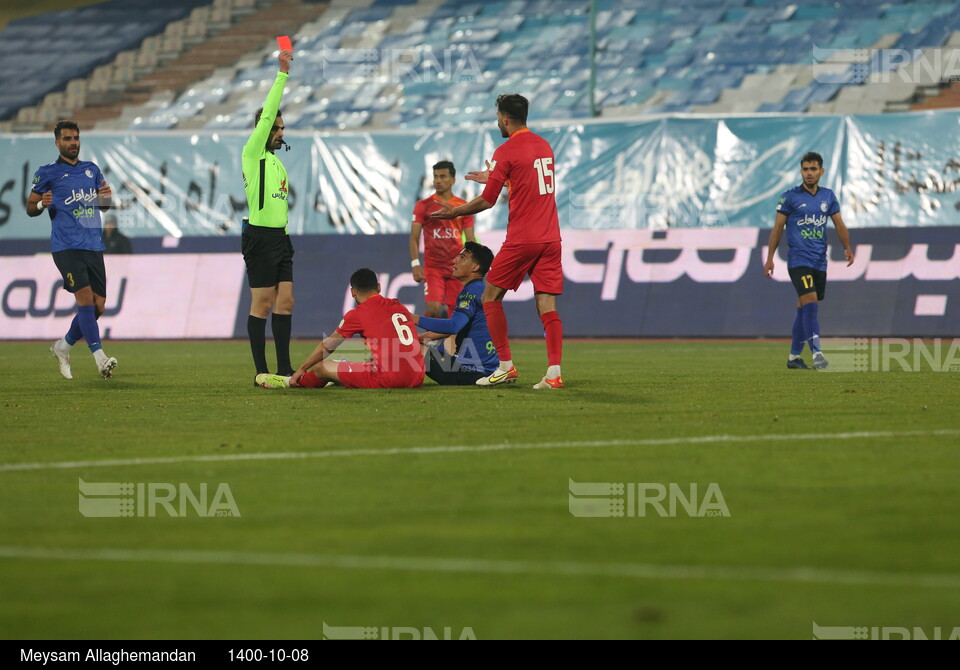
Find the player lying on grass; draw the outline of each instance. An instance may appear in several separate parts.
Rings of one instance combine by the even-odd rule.
[[[350,279],[351,294],[358,305],[346,314],[333,334],[324,339],[302,365],[289,377],[266,374],[257,374],[257,384],[264,388],[278,388],[295,387],[318,388],[333,382],[351,388],[408,388],[421,386],[424,378],[424,359],[413,329],[413,317],[398,300],[383,298],[376,273],[364,267],[354,272]],[[337,361],[327,359],[344,341],[356,334],[362,335],[371,351],[371,359],[363,362]]]
[[[446,352],[444,345],[423,347],[426,366],[426,375],[440,385],[476,385],[476,381],[493,373],[499,365],[499,360],[489,332],[481,300],[484,288],[484,277],[495,257],[490,249],[470,240],[454,260],[451,275],[463,284],[451,318],[442,319],[413,315],[414,322],[427,331],[420,336],[422,342],[441,339],[455,333],[455,353]]]

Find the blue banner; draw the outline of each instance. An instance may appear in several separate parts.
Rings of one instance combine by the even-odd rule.
[[[826,173],[821,183],[837,191],[845,221],[852,228],[960,225],[960,111],[942,111],[870,116],[787,116],[666,118],[638,121],[535,126],[552,145],[556,156],[557,198],[562,227],[567,230],[771,227],[778,195],[799,182],[799,159],[811,149],[824,155]],[[279,154],[290,175],[290,232],[296,234],[377,234],[406,232],[415,201],[432,193],[430,167],[439,160],[452,159],[458,171],[454,192],[468,200],[479,194],[479,185],[463,179],[467,171],[480,170],[503,141],[492,120],[486,128],[403,132],[332,134],[290,132],[286,136],[294,150]],[[118,198],[120,228],[132,237],[235,236],[246,208],[239,157],[246,133],[207,132],[150,134],[82,132],[81,157],[98,163]],[[0,148],[0,240],[44,238],[50,233],[46,217],[28,219],[23,208],[35,169],[58,158],[52,135],[1,135]],[[502,230],[507,222],[505,202],[477,217],[478,231]]]

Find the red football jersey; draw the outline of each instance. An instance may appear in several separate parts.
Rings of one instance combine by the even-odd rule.
[[[394,373],[424,370],[424,361],[416,332],[416,327],[408,310],[398,301],[375,294],[347,313],[336,330],[347,339],[358,333],[365,338],[367,346],[371,349],[373,360],[380,371]]]
[[[507,232],[504,244],[547,243],[561,240],[555,196],[555,181],[553,169],[554,157],[552,149],[547,141],[525,128],[515,132],[494,152],[492,169],[482,196],[488,202],[494,205],[505,183],[508,189],[509,209]]]
[[[414,209],[412,221],[422,225],[424,244],[424,265],[450,274],[453,261],[459,254],[463,247],[462,233],[464,228],[471,228],[475,225],[473,215],[448,220],[431,219],[430,214],[440,209],[434,195],[417,202]],[[448,202],[453,208],[466,203],[463,199],[453,195]]]

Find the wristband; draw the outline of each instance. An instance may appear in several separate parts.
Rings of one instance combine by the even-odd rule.
[[[411,261],[411,266],[412,268],[419,267],[421,264],[419,260],[420,259],[415,259]]]
[[[42,201],[41,201],[37,203],[37,207],[38,211],[42,211],[46,208],[45,207]]]

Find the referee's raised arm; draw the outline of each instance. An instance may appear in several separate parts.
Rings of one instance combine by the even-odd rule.
[[[279,66],[279,71],[274,83],[269,92],[263,107],[259,113],[254,130],[243,150],[244,156],[254,153],[258,154],[265,150],[272,151],[271,147],[267,146],[268,141],[271,137],[271,132],[278,113],[282,96],[289,74],[290,64],[293,59],[293,51],[281,51],[278,56]]]

